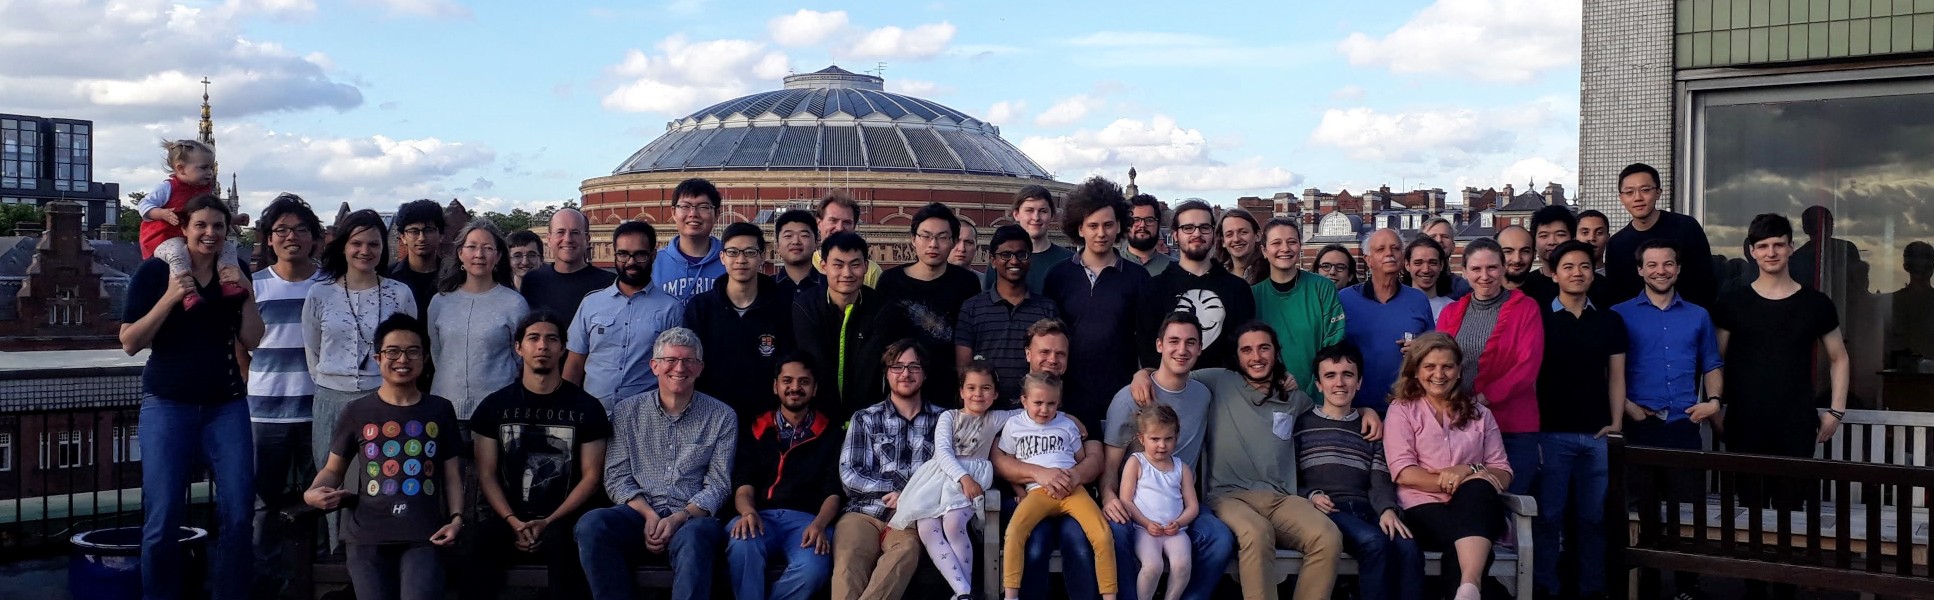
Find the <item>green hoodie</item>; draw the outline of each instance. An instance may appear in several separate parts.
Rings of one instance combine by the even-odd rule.
[[[1300,271],[1288,291],[1278,291],[1273,280],[1267,278],[1252,287],[1258,319],[1275,329],[1280,353],[1288,373],[1295,378],[1298,390],[1313,390],[1313,359],[1319,349],[1342,342],[1345,334],[1345,316],[1334,285],[1330,280],[1307,271]]]

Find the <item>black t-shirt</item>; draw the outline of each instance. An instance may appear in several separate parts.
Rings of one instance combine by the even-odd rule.
[[[532,393],[519,381],[485,397],[473,414],[470,424],[473,434],[499,441],[497,477],[516,515],[522,519],[544,518],[561,505],[581,480],[580,455],[583,444],[608,439],[612,433],[612,427],[600,402],[569,381],[562,381],[551,394]]]
[[[345,542],[359,544],[424,543],[449,520],[443,472],[456,466],[452,461],[462,455],[463,448],[454,407],[447,399],[426,394],[413,406],[392,406],[374,393],[351,402],[343,411],[331,451],[349,461],[342,489],[355,492],[341,522]]]
[[[1820,338],[1841,326],[1833,302],[1819,291],[1804,287],[1787,298],[1774,300],[1762,297],[1749,285],[1733,289],[1720,298],[1712,314],[1715,325],[1727,333],[1723,393],[1728,406],[1726,421],[1728,432],[1777,431],[1803,427],[1810,431],[1818,422],[1813,381],[1815,346]]]
[[[437,272],[421,273],[412,269],[406,260],[400,260],[393,263],[390,267],[388,276],[405,284],[412,291],[417,304],[417,315],[427,319],[429,303],[437,293]]]
[[[1540,307],[1548,309],[1550,304],[1560,293],[1559,287],[1553,279],[1539,270],[1533,269],[1526,277],[1525,281],[1518,289],[1527,296],[1538,302]]]
[[[928,356],[925,368],[926,382],[923,386],[923,396],[930,402],[943,407],[959,406],[953,330],[962,304],[980,292],[979,283],[967,268],[947,264],[943,274],[932,281],[922,281],[908,275],[906,265],[885,271],[878,281],[877,291],[888,304],[903,312]]]
[[[1202,324],[1202,352],[1196,364],[1197,368],[1237,368],[1234,362],[1236,344],[1234,330],[1256,317],[1256,305],[1250,284],[1220,265],[1212,263],[1209,271],[1200,277],[1190,273],[1177,261],[1154,278],[1158,303],[1162,303],[1163,312],[1192,312]]]
[[[1640,231],[1628,224],[1612,236],[1608,243],[1605,258],[1606,275],[1611,287],[1606,293],[1608,297],[1622,301],[1631,299],[1644,292],[1644,283],[1638,271],[1637,250],[1646,242],[1653,239],[1666,239],[1678,246],[1678,261],[1681,271],[1677,286],[1681,297],[1688,302],[1711,309],[1719,288],[1713,265],[1710,243],[1701,224],[1691,216],[1670,212],[1662,212],[1658,221],[1648,230]]]
[[[234,342],[240,330],[242,305],[248,298],[223,298],[219,277],[213,277],[198,289],[203,301],[192,312],[177,304],[170,312],[152,338],[149,357],[142,374],[142,392],[179,402],[214,404],[245,398],[245,388],[240,367],[234,352]],[[132,323],[146,316],[164,296],[172,280],[168,264],[158,257],[142,263],[129,281],[122,322]]]
[[[1537,388],[1540,416],[1540,431],[1559,433],[1595,433],[1610,424],[1609,361],[1612,356],[1628,352],[1628,335],[1622,317],[1607,306],[1588,307],[1579,318],[1566,310],[1551,310],[1550,301],[1541,304],[1545,338],[1542,366],[1538,374]]]
[[[588,266],[570,273],[558,273],[552,264],[545,264],[525,274],[520,291],[532,312],[548,310],[556,314],[568,325],[573,319],[584,297],[592,292],[611,286],[615,280],[615,273],[595,266]]]

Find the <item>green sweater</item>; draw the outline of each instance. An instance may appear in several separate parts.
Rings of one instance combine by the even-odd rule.
[[[1345,334],[1345,316],[1334,285],[1331,281],[1308,271],[1301,271],[1287,291],[1279,291],[1272,279],[1265,279],[1252,287],[1258,319],[1275,329],[1280,353],[1289,374],[1296,379],[1298,390],[1313,390],[1313,359],[1319,349],[1342,342]]]

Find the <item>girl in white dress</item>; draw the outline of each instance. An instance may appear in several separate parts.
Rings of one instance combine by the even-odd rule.
[[[962,372],[960,391],[963,408],[944,412],[936,423],[934,456],[916,470],[899,496],[896,510],[888,525],[900,530],[915,526],[927,552],[959,598],[972,598],[971,572],[974,553],[966,525],[978,513],[985,488],[991,484],[993,475],[989,455],[1001,427],[1017,410],[989,410],[997,396],[995,377],[991,365],[983,361],[974,361]]]
[[[1180,427],[1177,413],[1167,405],[1156,404],[1139,409],[1134,415],[1139,442],[1145,451],[1132,454],[1132,468],[1123,470],[1120,497],[1133,522],[1142,528],[1137,532],[1136,550],[1141,566],[1137,581],[1140,600],[1151,600],[1163,571],[1163,555],[1167,557],[1170,575],[1166,600],[1177,600],[1186,587],[1191,576],[1191,546],[1185,533],[1187,525],[1200,513],[1190,466],[1172,456]]]

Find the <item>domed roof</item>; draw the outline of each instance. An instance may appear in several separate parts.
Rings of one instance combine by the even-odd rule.
[[[787,76],[782,90],[759,93],[721,102],[669,123],[666,132],[626,160],[612,174],[706,170],[803,170],[836,169],[988,175],[1051,180],[1051,176],[1014,146],[1000,137],[998,127],[932,101],[884,91],[882,77],[851,73],[835,66],[811,73]]]

